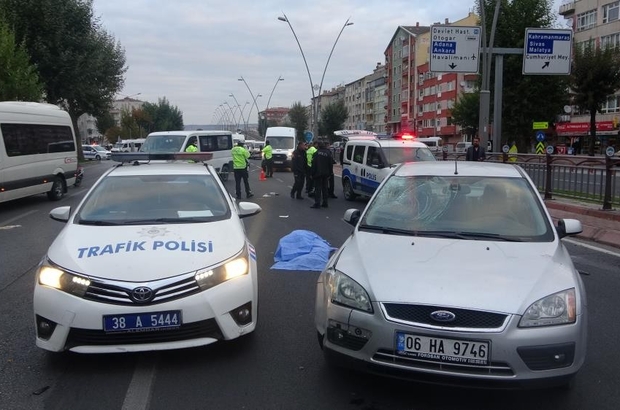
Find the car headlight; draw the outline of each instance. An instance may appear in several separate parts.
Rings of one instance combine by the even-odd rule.
[[[574,323],[576,320],[576,304],[575,289],[571,288],[548,296],[537,301],[528,308],[519,322],[519,327],[535,327],[556,325]]]
[[[249,265],[247,252],[245,251],[219,266],[214,268],[211,267],[198,270],[195,275],[195,279],[202,291],[206,290],[234,278],[248,274],[249,270]]]
[[[331,292],[331,302],[340,305],[359,310],[371,313],[373,313],[372,305],[368,294],[362,286],[345,274],[337,270],[334,269],[329,272],[328,285]]]
[[[39,284],[57,289],[83,298],[91,282],[88,278],[67,272],[57,267],[48,264],[44,264],[39,267],[37,275]]]

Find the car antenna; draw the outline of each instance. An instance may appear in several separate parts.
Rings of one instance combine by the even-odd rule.
[[[457,166],[458,162],[455,158],[455,168],[454,175],[458,175],[458,168]]]

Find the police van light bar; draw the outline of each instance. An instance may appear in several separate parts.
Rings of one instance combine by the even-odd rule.
[[[204,162],[212,159],[213,153],[208,152],[190,153],[166,153],[144,152],[113,152],[110,158],[114,161],[124,163],[139,161],[153,161],[157,160],[176,161],[185,161]]]

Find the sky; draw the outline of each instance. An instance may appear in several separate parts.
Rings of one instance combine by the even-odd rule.
[[[322,90],[328,90],[338,85],[352,82],[372,72],[378,62],[384,63],[384,52],[399,25],[431,25],[448,19],[452,22],[465,17],[474,9],[474,0],[204,0],[94,0],[94,13],[104,29],[118,41],[125,50],[127,69],[124,88],[117,98],[130,97],[154,103],[164,97],[183,113],[184,124],[216,124],[223,110],[237,105],[231,94],[244,109],[243,114],[246,119],[252,107],[250,123],[257,123],[257,113],[251,94],[256,98],[256,104],[261,111],[268,107],[289,107],[296,102],[309,105],[313,94],[308,71],[313,84],[320,84],[327,60],[338,35],[347,20],[353,24],[344,28],[326,70]],[[292,30],[286,22],[277,19],[285,14],[298,39],[308,64],[307,70]],[[555,13],[564,0],[554,0]],[[239,120],[239,110],[234,110],[235,117]]]

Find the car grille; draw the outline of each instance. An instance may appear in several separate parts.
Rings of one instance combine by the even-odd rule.
[[[276,161],[286,161],[287,157],[287,155],[285,154],[273,154],[273,160]]]
[[[394,350],[383,349],[379,349],[373,356],[372,360],[376,362],[401,366],[417,370],[431,370],[448,372],[452,374],[471,375],[482,375],[505,376],[507,377],[514,376],[514,372],[508,364],[501,362],[493,362],[488,366],[477,366],[464,364],[446,363],[432,361],[416,358],[406,357],[396,354]]]
[[[145,283],[92,280],[84,297],[85,299],[104,303],[120,305],[152,305],[166,302],[200,292],[200,290],[193,273],[180,278],[178,277]],[[141,286],[145,286],[151,288],[154,294],[153,298],[147,302],[135,302],[130,296],[133,290]]]
[[[212,338],[220,340],[223,336],[215,319],[210,319],[202,321],[184,324],[177,328],[171,329],[164,329],[156,331],[121,333],[107,333],[102,330],[96,330],[72,328],[69,333],[65,347],[67,349],[79,346],[104,346],[128,344],[161,343],[171,342],[201,338]]]
[[[508,315],[490,312],[435,306],[407,304],[385,303],[382,304],[388,320],[404,322],[414,325],[426,325],[446,328],[477,329],[500,329],[506,321]],[[439,310],[446,310],[451,312],[455,315],[455,319],[450,322],[442,322],[434,320],[431,316],[431,313]]]

